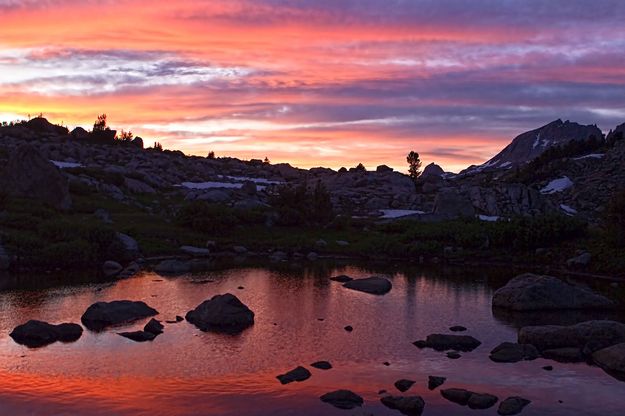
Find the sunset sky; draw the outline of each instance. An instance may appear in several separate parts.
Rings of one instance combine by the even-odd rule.
[[[597,125],[605,131],[625,121],[625,3],[621,0],[248,0],[96,0],[0,0],[0,120],[11,120],[41,113],[54,122],[89,127],[99,113],[107,113],[111,127],[129,129],[151,143],[158,139],[165,147],[205,156],[211,149],[219,156],[233,156],[245,159],[269,157],[272,162],[289,162],[298,166],[353,166],[360,162],[371,168],[383,163],[405,170],[405,155],[414,148],[425,163],[436,162],[452,172],[489,159],[516,135],[559,118]]]

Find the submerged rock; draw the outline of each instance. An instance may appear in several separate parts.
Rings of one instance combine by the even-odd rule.
[[[514,397],[509,397],[501,402],[498,408],[497,413],[502,416],[510,416],[515,415],[521,413],[524,408],[531,403],[531,401],[517,396],[512,396]]]
[[[80,325],[71,323],[63,323],[58,325],[50,324],[46,322],[35,320],[31,320],[26,323],[18,326],[9,334],[12,339],[19,344],[25,345],[31,348],[41,347],[58,341],[63,342],[73,342],[79,339],[82,335],[83,329]]]
[[[157,315],[158,311],[150,307],[145,303],[141,301],[137,301],[121,300],[122,301],[102,302],[98,302],[90,306],[81,317],[82,323],[89,329],[95,331],[100,331],[107,327],[133,321],[152,316]]]
[[[441,390],[441,395],[446,399],[452,402],[459,404],[463,406],[467,405],[470,398],[473,392],[463,389],[451,388],[449,389],[445,389]]]
[[[423,412],[425,405],[425,401],[419,396],[386,396],[381,398],[381,402],[388,408],[397,410],[405,415],[412,416],[420,416]]]
[[[569,347],[565,348],[559,348],[546,350],[542,351],[542,356],[546,359],[550,359],[558,362],[567,363],[573,363],[585,361],[584,360],[581,348]]]
[[[492,361],[502,363],[513,363],[525,360],[532,360],[537,359],[540,355],[539,351],[532,344],[521,344],[508,342],[504,342],[492,350],[489,357]]]
[[[463,406],[467,405],[472,409],[486,409],[492,407],[497,403],[498,399],[496,396],[484,393],[477,393],[462,389],[451,388],[453,389],[447,389],[441,390],[441,395],[448,400]]]
[[[397,389],[398,390],[403,393],[404,392],[410,389],[415,383],[415,381],[406,379],[402,379],[395,382],[394,385]]]
[[[432,334],[427,336],[426,340],[417,341],[413,344],[420,348],[431,348],[440,351],[454,350],[466,352],[472,351],[476,348],[481,345],[480,341],[471,336],[465,335]]]
[[[429,390],[434,390],[445,383],[446,379],[445,377],[432,376],[428,376],[428,386]]]
[[[364,402],[363,398],[357,394],[351,391],[347,390],[337,390],[323,395],[319,398],[322,402],[330,404],[337,408],[347,410],[352,409],[357,407],[361,407]]]
[[[518,342],[524,344],[532,344],[540,351],[570,347],[583,349],[589,345],[599,345],[606,347],[625,342],[625,324],[613,321],[587,321],[575,325],[567,326],[550,325],[542,326],[532,326],[521,328],[518,335]]]
[[[527,273],[516,277],[494,293],[492,303],[493,307],[505,308],[518,311],[572,309],[609,309],[615,307],[615,303],[609,299],[593,292],[586,288],[569,284],[550,276],[541,276]]]
[[[593,362],[610,374],[622,380],[625,380],[625,343],[620,343],[607,348],[602,349],[592,354]]]
[[[392,285],[390,281],[384,278],[376,276],[362,279],[357,279],[346,282],[343,286],[350,289],[372,294],[381,295],[388,293],[392,289]]]
[[[311,367],[323,370],[327,370],[332,369],[332,366],[330,362],[326,361],[318,361],[311,364]]]
[[[453,326],[449,328],[450,331],[455,332],[463,332],[467,330],[467,328],[466,327],[457,325],[458,326]]]
[[[311,377],[310,371],[305,368],[301,366],[299,366],[294,369],[284,374],[278,375],[277,378],[282,385],[288,384],[292,382],[301,382],[306,380]]]
[[[184,261],[176,259],[162,260],[154,269],[157,273],[168,274],[180,274],[187,273],[191,271],[191,265],[188,261]]]
[[[186,320],[194,325],[203,331],[208,331],[232,333],[236,333],[240,332],[254,324],[254,313],[234,295],[228,293],[223,295],[217,295],[210,299],[205,301],[194,309],[186,314]]]

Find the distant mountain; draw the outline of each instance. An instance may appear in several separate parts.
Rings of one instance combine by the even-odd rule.
[[[588,140],[593,137],[598,139],[603,137],[601,130],[595,125],[582,125],[572,122],[559,119],[537,129],[526,132],[518,136],[497,155],[482,165],[474,166],[470,166],[459,174],[469,174],[492,170],[507,169],[530,162],[539,156],[548,149],[555,146],[561,146],[575,140],[582,141]]]

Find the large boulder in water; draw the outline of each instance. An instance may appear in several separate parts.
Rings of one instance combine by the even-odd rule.
[[[529,273],[515,277],[493,294],[492,306],[519,311],[568,309],[609,309],[615,307],[615,303],[609,299],[593,292],[583,287],[571,285],[557,278],[549,276],[541,276]]]
[[[392,285],[390,281],[384,278],[376,276],[362,279],[357,279],[346,282],[343,286],[350,289],[372,294],[381,295],[388,293],[392,289]]]
[[[625,380],[625,343],[620,343],[607,348],[602,349],[592,354],[592,358],[594,362],[608,373],[622,380]]]
[[[58,169],[33,146],[29,144],[23,144],[11,155],[0,178],[0,187],[10,196],[33,199],[40,201],[58,209],[65,210],[71,208],[71,200],[68,181]]]
[[[102,302],[98,302],[90,306],[81,317],[82,323],[89,329],[95,331],[99,331],[107,327],[124,323],[131,322],[158,314],[158,311],[150,307],[145,303],[141,301],[137,301],[121,300],[122,301]]]
[[[520,344],[508,342],[503,342],[492,350],[489,357],[492,361],[502,363],[513,363],[525,360],[533,360],[539,358],[540,354],[536,347],[530,344]]]
[[[237,333],[254,324],[254,313],[234,295],[228,293],[223,295],[217,295],[210,299],[203,302],[193,310],[186,313],[186,320],[194,325],[203,331],[208,331],[232,333]]]
[[[65,323],[57,325],[47,323],[42,321],[35,320],[31,320],[26,323],[18,326],[9,335],[18,343],[33,348],[44,346],[58,341],[65,342],[72,342],[78,340],[82,334],[83,330],[80,325],[71,323]]]
[[[558,349],[563,348],[577,348],[585,350],[590,353],[613,345],[625,342],[625,324],[613,321],[588,321],[579,324],[568,326],[549,325],[543,326],[535,326],[525,327],[520,330],[518,336],[518,342],[522,344],[531,344],[541,351]]]

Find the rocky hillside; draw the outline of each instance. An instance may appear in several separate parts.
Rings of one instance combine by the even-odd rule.
[[[595,125],[582,125],[568,121],[563,122],[559,119],[537,129],[526,132],[518,136],[507,146],[502,151],[482,165],[476,166],[472,166],[460,173],[463,174],[468,174],[501,169],[509,169],[524,164],[533,160],[550,148],[565,145],[572,141],[585,141],[592,138],[599,139],[603,137],[601,130]]]

